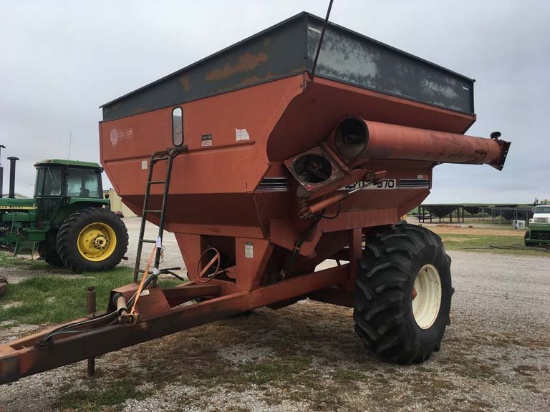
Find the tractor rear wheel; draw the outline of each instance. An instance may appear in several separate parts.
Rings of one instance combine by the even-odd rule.
[[[438,351],[446,327],[450,322],[449,315],[453,290],[451,285],[450,264],[451,259],[445,252],[439,236],[424,228],[406,224],[392,226],[387,226],[367,235],[366,246],[357,277],[354,293],[354,316],[356,332],[368,347],[385,360],[401,364],[421,363],[429,358],[433,351]]]
[[[57,236],[57,250],[61,259],[65,266],[78,273],[85,271],[107,271],[118,265],[127,251],[128,241],[128,235],[126,227],[120,218],[110,211],[102,208],[87,208],[78,211],[69,216],[61,226]]]
[[[38,248],[38,252],[40,257],[47,263],[53,266],[63,266],[63,263],[57,251],[56,246],[56,240],[55,236],[47,235],[46,240],[39,243]]]

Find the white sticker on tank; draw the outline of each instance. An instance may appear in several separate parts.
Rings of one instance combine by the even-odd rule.
[[[250,137],[246,129],[235,129],[236,131],[236,141],[250,140]]]
[[[245,242],[244,246],[245,250],[245,258],[252,259],[254,256],[254,251],[253,242]]]
[[[147,170],[148,168],[148,162],[147,160],[143,160],[141,163],[141,169],[143,170]]]

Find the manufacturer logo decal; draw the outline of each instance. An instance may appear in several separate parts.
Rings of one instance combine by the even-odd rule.
[[[113,146],[117,146],[116,145],[118,142],[118,130],[113,128],[110,133],[110,140]]]

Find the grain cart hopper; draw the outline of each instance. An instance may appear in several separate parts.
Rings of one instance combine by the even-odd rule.
[[[430,192],[433,167],[441,162],[483,164],[502,169],[508,148],[507,142],[462,135],[475,122],[472,80],[336,25],[328,23],[315,74],[310,71],[323,26],[323,20],[304,12],[205,59],[104,105],[100,133],[101,157],[106,172],[128,208],[175,234],[191,281],[178,287],[160,288],[154,283],[160,267],[138,282],[113,291],[109,308],[103,317],[87,319],[5,345],[0,353],[3,382],[264,306],[278,308],[305,298],[353,307],[356,332],[380,357],[398,363],[420,363],[438,349],[449,318],[452,291],[449,260],[438,236],[421,227],[396,223],[400,217],[423,201]],[[143,230],[138,244],[148,256],[149,242],[160,243],[161,239],[143,239]],[[318,267],[330,258],[339,263],[332,268]],[[136,264],[136,278],[144,265]]]
[[[38,251],[43,260],[54,266],[64,266],[76,272],[110,270],[120,262],[127,250],[128,237],[126,227],[120,218],[106,208],[109,204],[109,200],[103,198],[102,183],[102,168],[98,163],[58,159],[39,161],[35,165],[37,172],[34,199],[15,199],[13,195],[15,178],[13,161],[11,170],[9,198],[0,199],[0,243],[17,253],[20,248],[37,246]]]

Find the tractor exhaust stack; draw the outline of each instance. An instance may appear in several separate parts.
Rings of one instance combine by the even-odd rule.
[[[12,199],[15,198],[15,181],[16,163],[19,158],[15,157],[8,157],[8,160],[10,160],[10,168],[9,189],[9,195],[8,197]]]

